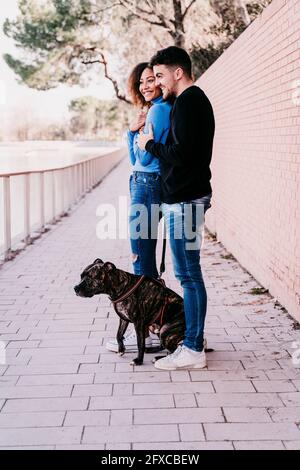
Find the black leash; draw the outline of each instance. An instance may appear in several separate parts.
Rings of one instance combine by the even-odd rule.
[[[162,257],[160,266],[159,279],[160,279],[162,275],[165,271],[165,262],[166,244],[166,223],[164,217],[163,220],[163,242],[162,253]]]

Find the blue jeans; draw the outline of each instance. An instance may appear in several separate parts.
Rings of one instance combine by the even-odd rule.
[[[159,221],[161,217],[160,204],[160,193],[161,189],[160,174],[154,173],[135,171],[130,177],[130,190],[131,202],[129,218],[129,225],[131,249],[133,257],[133,269],[135,274],[140,275],[144,275],[156,278],[158,277],[158,272],[156,264],[156,251],[158,227]]]
[[[180,281],[183,291],[184,306],[186,325],[185,338],[183,344],[190,349],[197,351],[203,351],[203,340],[204,328],[207,306],[207,295],[200,264],[200,252],[202,240],[202,234],[204,226],[204,215],[206,211],[210,207],[211,193],[196,202],[185,202],[174,204],[162,204],[162,211],[166,223],[167,237],[169,238],[174,270],[176,278]]]

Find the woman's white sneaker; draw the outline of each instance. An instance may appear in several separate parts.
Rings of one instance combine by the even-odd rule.
[[[136,352],[138,351],[136,334],[135,330],[133,330],[129,332],[124,337],[124,345],[127,353],[128,352]],[[118,344],[116,339],[107,342],[105,346],[109,351],[118,352]],[[151,337],[147,337],[146,339],[145,337],[145,348],[149,348],[153,347],[153,343]]]
[[[198,352],[190,349],[183,345],[179,345],[176,350],[172,353],[163,358],[156,361],[154,365],[157,369],[168,370],[191,369],[201,369],[207,367],[205,351]]]

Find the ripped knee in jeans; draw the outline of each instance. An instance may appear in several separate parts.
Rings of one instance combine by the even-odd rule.
[[[138,254],[132,254],[132,262],[135,263],[138,259]]]

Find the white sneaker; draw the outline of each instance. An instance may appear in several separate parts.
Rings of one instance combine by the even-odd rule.
[[[171,354],[161,359],[157,360],[154,364],[156,368],[164,370],[169,370],[192,369],[201,369],[206,367],[206,356],[204,350],[200,352],[194,351],[190,349],[183,345],[179,345],[175,351]]]
[[[135,330],[133,330],[124,335],[124,345],[127,353],[128,352],[136,352],[138,351],[136,334]],[[107,342],[105,346],[106,348],[107,349],[114,352],[118,352],[118,343],[116,339]],[[153,347],[153,343],[151,337],[147,337],[146,339],[145,337],[145,348],[149,348]]]
[[[149,337],[151,338],[152,344],[152,348],[155,348],[160,347],[161,344],[160,339],[158,335],[153,333],[149,331]]]

